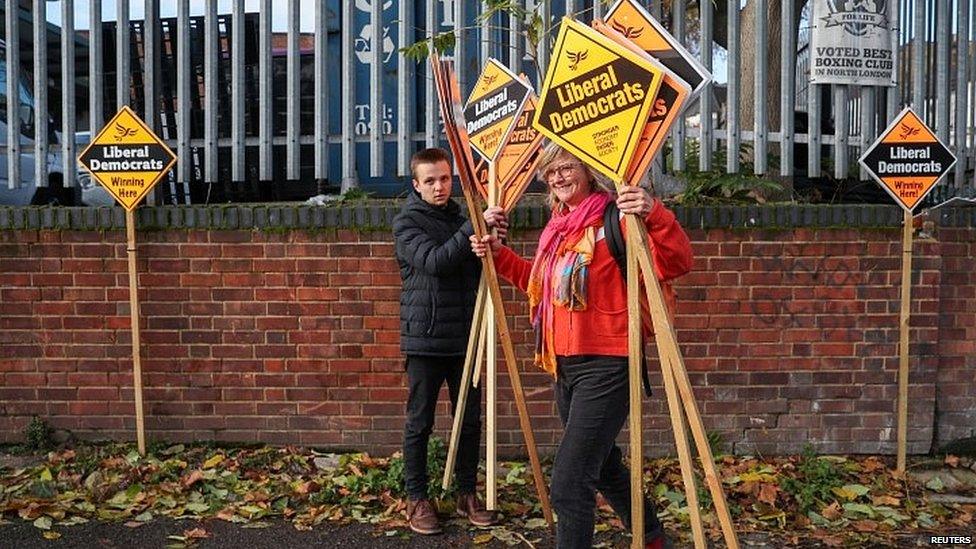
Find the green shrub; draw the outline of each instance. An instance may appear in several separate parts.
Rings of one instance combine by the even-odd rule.
[[[794,497],[804,515],[809,511],[815,511],[819,508],[828,505],[834,498],[833,489],[841,487],[845,484],[843,470],[834,462],[817,456],[811,446],[806,446],[797,465],[795,476],[784,478],[781,484],[783,490]]]
[[[54,446],[53,436],[53,430],[46,420],[42,419],[37,416],[33,416],[30,422],[24,429],[24,434],[27,448],[33,451],[37,451],[48,450]]]

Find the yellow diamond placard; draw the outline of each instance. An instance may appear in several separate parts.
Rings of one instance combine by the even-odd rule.
[[[171,168],[176,161],[176,156],[145,124],[128,106],[123,106],[96,136],[79,157],[78,162],[100,183],[105,187],[126,210],[132,211],[155,185]]]
[[[505,144],[511,129],[522,110],[531,88],[495,58],[489,58],[468,99],[464,112],[464,117],[471,147],[487,159],[494,161]]]
[[[660,22],[653,18],[637,0],[619,0],[604,14],[606,24],[658,60],[679,78],[688,83],[692,91],[685,105],[694,100],[711,80],[711,74],[674,36],[670,34]]]
[[[951,170],[956,161],[955,157],[911,108],[905,108],[862,156],[859,161],[866,171],[908,212],[912,212],[944,175]]]
[[[634,156],[628,169],[625,181],[632,185],[638,186],[653,158],[662,147],[669,131],[688,100],[691,91],[690,86],[666,67],[662,67],[663,77],[662,83],[650,112],[649,118],[635,149]],[[599,20],[594,20],[592,24],[597,31],[640,55],[646,55],[646,52],[629,39]],[[659,62],[652,58],[651,63]]]
[[[662,81],[662,69],[576,20],[564,17],[551,57],[533,126],[544,135],[617,183],[623,180]]]

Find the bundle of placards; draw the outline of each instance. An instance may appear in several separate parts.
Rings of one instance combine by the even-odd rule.
[[[482,153],[497,157],[504,151],[511,130],[533,90],[520,79],[498,82],[501,77],[511,74],[497,62],[485,68],[491,71],[488,78],[480,77],[477,92],[474,123],[466,122],[459,88],[451,62],[432,55],[430,60],[438,94],[438,101],[447,138],[475,234],[479,238],[488,233],[477,202],[479,194],[495,206],[504,200],[513,204],[518,198],[515,189],[518,185],[509,185],[504,188],[492,184],[494,167],[490,164],[492,174],[485,185],[480,185],[472,153],[472,143]],[[483,272],[475,307],[475,314],[457,402],[458,410],[464,410],[473,367],[473,346],[482,333],[482,322],[492,325],[501,344],[516,406],[532,469],[534,482],[545,518],[551,526],[553,519],[519,375],[493,260],[490,254],[482,258]],[[512,182],[534,156],[541,140],[533,138],[528,146],[517,147],[520,153],[511,152],[513,157],[526,157],[521,163],[513,162]],[[448,485],[457,449],[457,440],[463,413],[456,413],[445,471],[444,486]],[[489,304],[493,313],[487,316],[482,312]],[[492,472],[494,464],[489,462]]]
[[[591,28],[575,20],[564,18],[553,52],[542,90],[541,105],[532,124],[542,133],[615,182],[637,186],[645,175],[652,160],[661,149],[670,129],[690,102],[699,95],[711,80],[709,72],[639,4],[632,0],[621,0],[609,9],[604,20],[594,20]]]

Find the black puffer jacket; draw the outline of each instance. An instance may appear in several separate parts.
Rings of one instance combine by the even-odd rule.
[[[393,220],[396,256],[403,284],[400,303],[401,333],[401,350],[407,355],[455,356],[464,354],[466,348],[481,269],[480,260],[471,252],[469,238],[473,231],[471,224],[461,215],[459,206],[452,200],[443,207],[436,207],[426,202],[415,192],[411,192],[401,211]]]

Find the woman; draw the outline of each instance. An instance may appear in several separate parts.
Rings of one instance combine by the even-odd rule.
[[[542,233],[536,255],[530,263],[488,234],[481,240],[471,236],[472,250],[481,257],[491,249],[499,275],[528,293],[531,319],[536,332],[535,363],[554,376],[557,406],[564,429],[552,471],[551,500],[558,516],[557,545],[560,549],[592,546],[596,489],[602,493],[626,525],[630,520],[630,478],[615,440],[628,414],[628,364],[626,283],[605,241],[603,224],[605,207],[614,199],[587,166],[565,150],[551,143],[544,151],[537,174],[548,184],[552,216]],[[689,271],[692,259],[689,240],[671,212],[642,188],[622,187],[615,200],[620,212],[639,215],[647,229],[657,274],[670,293],[666,282]],[[669,547],[651,502],[645,498],[645,537],[648,547]],[[490,208],[483,213],[489,224],[505,220],[500,208]]]

